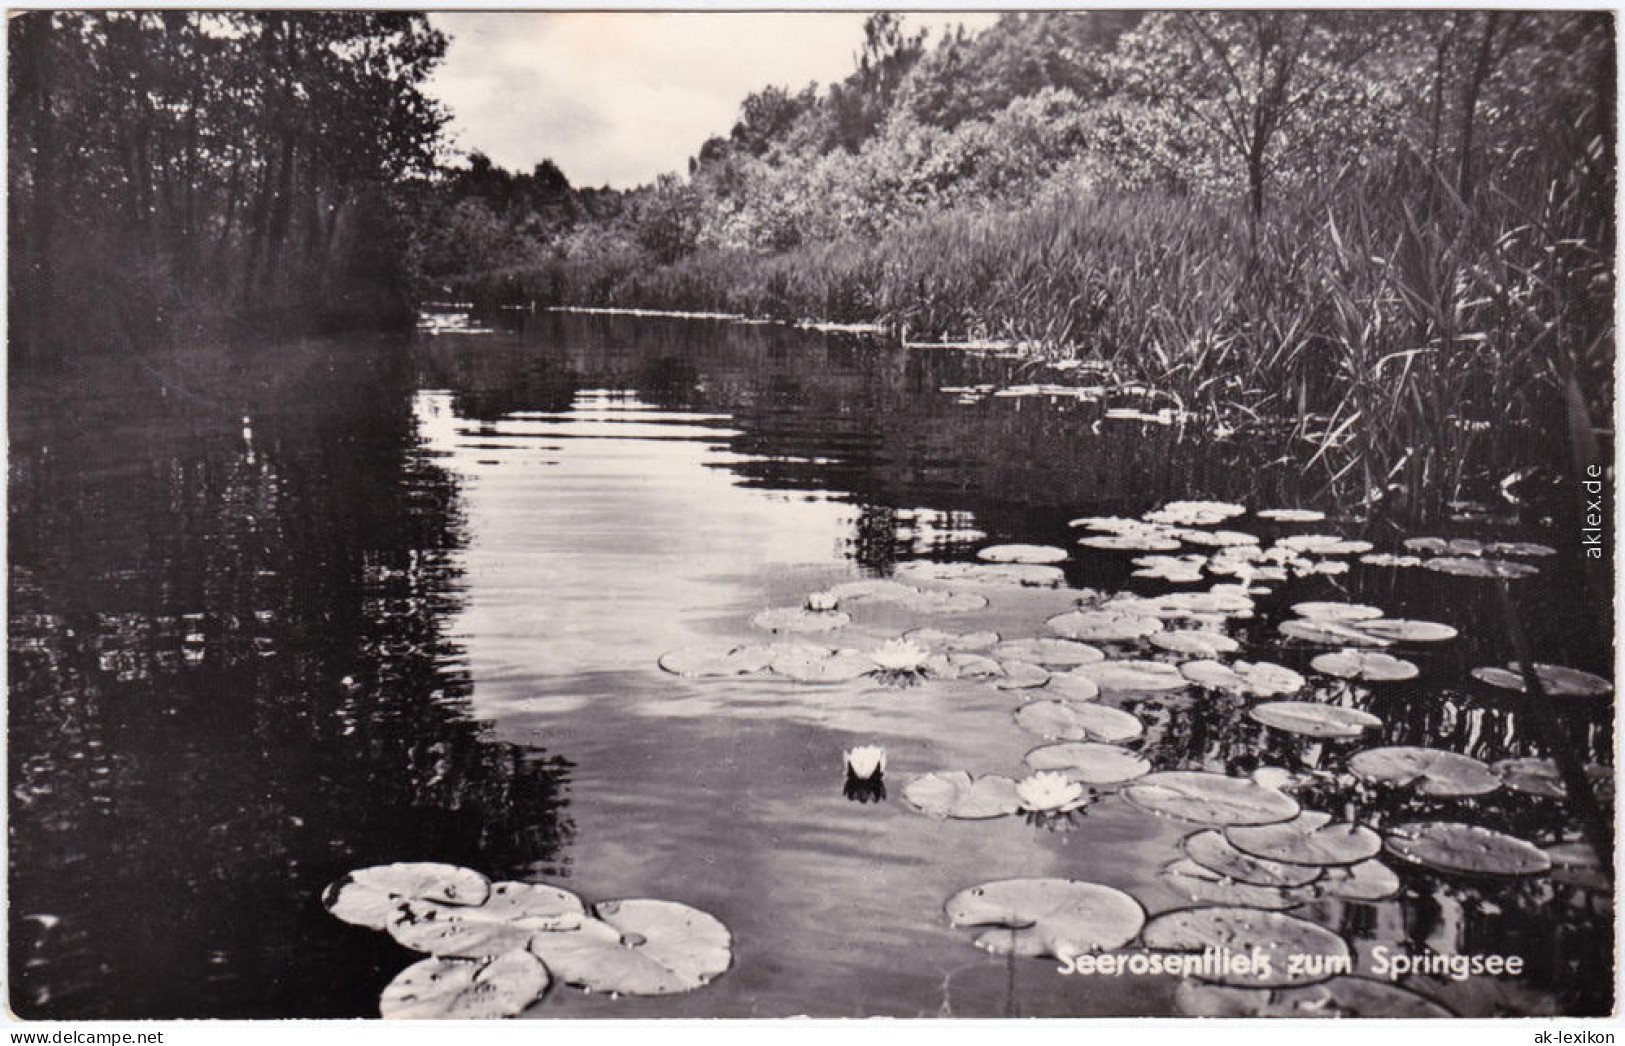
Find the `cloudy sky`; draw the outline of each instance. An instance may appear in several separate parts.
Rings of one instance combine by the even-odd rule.
[[[430,17],[452,40],[448,55],[429,88],[455,114],[451,130],[459,149],[483,151],[501,166],[525,171],[544,158],[553,158],[574,185],[628,187],[650,181],[662,171],[682,172],[705,138],[731,129],[741,101],[749,92],[774,83],[798,88],[813,80],[825,85],[850,73],[862,41],[862,13],[510,13],[444,12]],[[909,13],[905,27],[930,26],[934,42],[951,21],[977,28],[991,23],[995,15]]]

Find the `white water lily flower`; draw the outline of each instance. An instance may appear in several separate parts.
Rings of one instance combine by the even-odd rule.
[[[883,672],[906,673],[914,673],[921,670],[929,656],[929,651],[924,647],[906,640],[891,640],[872,653],[871,658]]]
[[[868,780],[884,772],[886,764],[886,751],[882,746],[866,745],[857,747],[844,753],[845,766],[849,773],[862,780]]]
[[[1019,782],[1016,787],[1023,809],[1032,812],[1049,812],[1068,807],[1082,797],[1084,790],[1083,785],[1068,778],[1065,774],[1057,772],[1038,772]]]

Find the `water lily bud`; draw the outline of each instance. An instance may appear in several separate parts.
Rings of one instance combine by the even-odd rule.
[[[806,606],[808,610],[819,612],[834,611],[838,606],[838,601],[836,597],[826,592],[816,592],[809,595],[806,602]]]
[[[860,779],[868,779],[884,772],[886,763],[886,752],[883,747],[870,745],[857,747],[844,753],[845,764],[849,773]]]

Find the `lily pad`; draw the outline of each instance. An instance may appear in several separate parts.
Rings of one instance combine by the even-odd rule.
[[[825,594],[832,596],[839,602],[892,602],[903,598],[917,591],[911,586],[888,579],[860,579],[835,585],[825,590]]]
[[[1066,550],[1054,546],[1025,544],[1006,544],[986,547],[977,552],[977,558],[986,562],[1006,564],[1050,564],[1062,562],[1068,558]]]
[[[1325,739],[1349,740],[1359,738],[1367,729],[1380,729],[1383,724],[1380,718],[1358,710],[1312,702],[1283,701],[1261,704],[1249,710],[1249,715],[1255,720],[1267,726],[1297,735]]]
[[[725,972],[732,963],[732,938],[726,926],[710,914],[684,904],[657,899],[629,899],[602,902],[595,906],[596,917],[571,930],[534,934],[529,946],[560,981],[599,992],[641,996],[671,995],[703,987]]]
[[[1182,689],[1188,685],[1188,681],[1176,666],[1163,662],[1132,660],[1109,660],[1079,666],[1067,674],[1092,680],[1102,691],[1129,692],[1155,692]]]
[[[1137,568],[1133,573],[1135,577],[1164,580],[1174,583],[1194,583],[1202,580],[1206,557],[1198,556],[1147,555],[1134,558],[1133,563]]]
[[[1004,670],[998,662],[981,654],[966,652],[950,652],[930,655],[924,662],[923,671],[928,678],[948,680],[959,679],[990,679],[1004,676]]]
[[[1151,765],[1146,759],[1117,745],[1088,742],[1063,742],[1044,745],[1033,749],[1026,754],[1025,761],[1034,771],[1057,771],[1073,781],[1088,785],[1111,784],[1142,777],[1150,771]]]
[[[380,1015],[387,1019],[494,1019],[516,1016],[543,996],[550,982],[549,970],[537,957],[522,949],[479,960],[430,957],[409,966],[392,980],[380,996]]]
[[[1201,631],[1166,631],[1153,634],[1148,637],[1153,646],[1176,653],[1192,655],[1210,659],[1238,651],[1241,647],[1236,640],[1220,633]]]
[[[1239,826],[1225,830],[1226,839],[1239,850],[1254,857],[1291,864],[1326,866],[1351,865],[1374,857],[1381,849],[1381,838],[1372,830],[1361,825],[1345,822],[1333,822],[1329,814],[1319,811],[1305,810],[1294,819],[1263,826]]]
[[[1208,531],[1185,528],[1181,528],[1174,533],[1182,542],[1196,546],[1222,549],[1258,545],[1260,540],[1257,535],[1245,532],[1230,530]]]
[[[515,882],[494,883],[485,904],[449,906],[426,900],[404,901],[386,927],[394,940],[408,948],[439,957],[473,959],[490,957],[524,948],[531,935],[540,931],[573,928],[587,918],[585,906],[575,894],[550,885]]]
[[[1547,696],[1564,697],[1591,697],[1606,694],[1613,690],[1613,684],[1605,678],[1581,670],[1536,662],[1534,666],[1536,676]],[[1525,689],[1524,681],[1518,662],[1511,662],[1504,668],[1479,668],[1472,671],[1473,677],[1490,685],[1523,693]]]
[[[1358,622],[1353,627],[1364,633],[1399,642],[1441,642],[1455,639],[1459,634],[1454,627],[1438,622],[1404,619],[1378,619]]]
[[[1217,874],[1234,881],[1253,885],[1283,888],[1303,887],[1319,879],[1324,872],[1321,868],[1283,863],[1255,857],[1238,849],[1226,839],[1222,831],[1215,829],[1205,829],[1186,837],[1182,842],[1182,849],[1191,860]]]
[[[1373,682],[1402,681],[1416,678],[1420,672],[1415,664],[1378,651],[1345,650],[1317,655],[1310,664],[1316,670],[1335,677]]]
[[[897,577],[916,582],[958,583],[997,586],[1041,587],[1052,588],[1061,586],[1065,580],[1064,571],[1058,567],[1036,564],[940,563],[924,561],[914,561],[898,566],[895,573]]]
[[[1551,857],[1527,841],[1476,825],[1436,822],[1412,822],[1388,827],[1385,831],[1387,850],[1400,859],[1438,871],[1454,874],[1517,877],[1543,873],[1551,867]]]
[[[688,677],[722,677],[753,674],[767,669],[772,656],[771,646],[763,645],[714,644],[703,646],[686,647],[666,653],[659,660],[659,666],[667,672]]]
[[[1110,743],[1132,740],[1144,732],[1144,724],[1130,713],[1101,705],[1076,703],[1065,701],[1043,701],[1025,705],[1015,713],[1016,723],[1024,729],[1050,740],[1089,740]]]
[[[1087,642],[1125,642],[1139,639],[1163,629],[1163,623],[1157,618],[1104,610],[1077,610],[1050,617],[1046,623],[1050,630],[1069,639]]]
[[[932,614],[967,613],[984,608],[989,604],[986,597],[974,592],[930,591],[921,590],[900,598],[895,602],[903,609],[915,613]]]
[[[1447,750],[1406,746],[1393,746],[1366,750],[1353,756],[1348,763],[1349,770],[1362,780],[1397,788],[1408,788],[1419,794],[1438,797],[1464,797],[1486,794],[1499,788],[1501,782],[1482,761]]]
[[[1033,774],[1017,783],[1016,787],[1022,810],[1034,813],[1055,813],[1076,810],[1089,802],[1083,785],[1061,773],[1042,771]]]
[[[1089,536],[1077,540],[1078,545],[1099,550],[1115,551],[1166,552],[1177,550],[1181,544],[1178,539],[1161,532],[1149,531]]]
[[[1436,1018],[1456,1016],[1452,1011],[1420,994],[1392,984],[1358,976],[1339,976],[1320,984],[1299,988],[1274,990],[1209,984],[1187,978],[1175,990],[1175,1008],[1185,1016],[1235,1018],[1279,1017],[1304,1018],[1372,1017],[1402,1019]]]
[[[1290,619],[1280,623],[1278,630],[1284,636],[1319,645],[1347,647],[1369,647],[1380,648],[1392,645],[1391,641],[1359,630],[1355,627],[1340,622],[1310,619]]]
[[[1433,555],[1480,556],[1485,550],[1484,544],[1476,540],[1459,538],[1453,539],[1426,536],[1406,539],[1401,544],[1409,551]]]
[[[962,652],[980,652],[989,650],[1000,642],[999,633],[992,631],[979,631],[961,634],[930,628],[922,628],[903,633],[902,639],[928,648]]]
[[[848,649],[833,650],[809,644],[786,644],[777,649],[770,663],[770,669],[775,673],[797,682],[812,683],[835,683],[846,682],[875,671],[877,666],[871,656],[860,651]]]
[[[1398,875],[1379,859],[1368,859],[1351,865],[1325,868],[1323,877],[1316,885],[1322,893],[1347,900],[1376,901],[1391,897],[1399,892],[1401,885]]]
[[[1244,514],[1246,510],[1242,505],[1215,501],[1186,500],[1170,502],[1155,510],[1144,515],[1144,520],[1149,523],[1194,526],[1213,525]]]
[[[1099,884],[1052,878],[1022,878],[989,882],[963,890],[949,898],[944,907],[950,924],[959,928],[984,926],[1006,928],[987,932],[978,939],[977,946],[995,953],[1063,958],[1119,948],[1133,940],[1145,924],[1145,913],[1139,902],[1123,891]]]
[[[1201,953],[1210,948],[1251,960],[1245,969],[1225,964],[1214,970],[1202,970],[1202,977],[1221,983],[1256,988],[1298,986],[1326,980],[1350,968],[1352,959],[1345,940],[1323,927],[1289,915],[1240,907],[1210,907],[1176,910],[1159,915],[1146,923],[1141,936],[1147,946],[1157,950]]]
[[[1294,604],[1291,609],[1301,617],[1319,621],[1329,621],[1345,623],[1382,618],[1384,613],[1380,608],[1368,605],[1339,602],[1311,601]]]
[[[1260,697],[1287,695],[1298,692],[1307,684],[1302,676],[1290,669],[1267,662],[1254,663],[1238,661],[1228,665],[1208,659],[1184,663],[1178,670],[1188,680],[1209,689]]]
[[[1422,565],[1426,569],[1458,576],[1470,577],[1515,579],[1538,574],[1538,568],[1528,564],[1490,558],[1436,557],[1424,561]]]
[[[752,617],[751,622],[754,627],[776,632],[803,633],[817,633],[836,630],[848,624],[852,618],[846,612],[835,610],[812,610],[805,607],[786,607],[762,611]]]
[[[987,775],[975,778],[965,771],[937,771],[914,779],[904,788],[903,797],[906,802],[921,812],[933,817],[973,820],[988,819],[1015,813],[1021,809],[1022,803],[1013,780],[997,775]]]
[[[1045,687],[1047,692],[1056,695],[1057,699],[1076,701],[1092,701],[1100,695],[1100,686],[1091,679],[1068,672],[1052,673]]]
[[[1163,771],[1148,775],[1128,787],[1123,794],[1134,805],[1149,811],[1201,824],[1218,826],[1267,824],[1290,820],[1299,813],[1298,803],[1286,794],[1250,781],[1202,771]]]
[[[1558,550],[1544,544],[1525,542],[1495,542],[1484,546],[1484,552],[1493,556],[1510,555],[1514,556],[1545,557],[1556,555]]]
[[[492,885],[486,877],[472,870],[453,865],[431,862],[411,862],[368,867],[353,871],[324,890],[323,904],[331,914],[348,923],[378,930],[386,930],[404,902],[424,901],[446,906],[470,906],[484,904],[492,892]]]
[[[1529,795],[1560,799],[1566,796],[1566,787],[1559,768],[1554,760],[1531,757],[1502,759],[1489,767],[1501,780],[1506,788]],[[1605,794],[1612,789],[1613,771],[1608,767],[1592,764],[1584,767],[1584,773],[1596,790]]]
[[[1289,536],[1277,542],[1278,546],[1299,553],[1314,555],[1334,555],[1357,554],[1371,552],[1374,546],[1370,542],[1357,539],[1348,539],[1333,535],[1306,534]]]
[[[1096,647],[1070,640],[1041,637],[1029,639],[1013,640],[1001,643],[992,650],[991,655],[1000,660],[1017,660],[1045,666],[1075,666],[1104,660],[1105,654]]]
[[[1233,880],[1190,859],[1179,859],[1168,864],[1162,871],[1164,883],[1173,891],[1191,900],[1206,904],[1241,906],[1263,910],[1279,911],[1301,906],[1317,896],[1312,889],[1264,886]]]
[[[1372,566],[1398,568],[1410,568],[1421,567],[1424,561],[1420,557],[1408,555],[1399,555],[1386,553],[1372,553],[1359,557],[1360,563]]]
[[[1316,510],[1294,509],[1264,509],[1254,513],[1260,518],[1286,523],[1303,523],[1318,522],[1325,519],[1325,513]]]
[[[996,687],[1003,690],[1022,689],[1031,689],[1045,686],[1050,678],[1048,670],[1028,662],[1013,660],[1005,660],[1000,662],[1001,673],[994,678]]]

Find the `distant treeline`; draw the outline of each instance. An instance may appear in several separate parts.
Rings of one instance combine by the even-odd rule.
[[[1234,428],[1284,422],[1302,443],[1302,459],[1342,498],[1421,495],[1441,504],[1505,465],[1591,452],[1584,414],[1612,413],[1616,52],[1613,17],[1605,12],[1275,11],[1009,13],[988,29],[931,43],[891,13],[870,17],[852,75],[826,88],[768,86],[745,99],[732,130],[701,144],[687,171],[626,192],[574,191],[551,163],[518,177],[480,160],[418,201],[421,269],[449,292],[484,303],[524,301],[736,312],[780,318],[878,322],[909,338],[999,337],[1027,343],[1050,356],[1101,358]]]
[[[446,41],[420,16],[401,12],[151,11],[13,12],[9,25],[9,319],[13,361],[92,349],[116,339],[143,340],[242,320],[312,326],[409,321],[412,302],[406,233],[394,189],[404,178],[429,174],[444,116],[418,88],[444,52]]]

